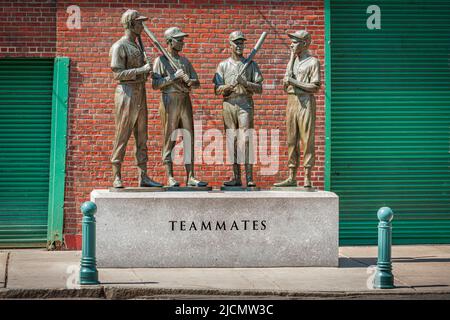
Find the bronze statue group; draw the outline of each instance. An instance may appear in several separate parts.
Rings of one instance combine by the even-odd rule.
[[[190,95],[191,90],[199,87],[200,83],[197,74],[189,60],[180,54],[185,44],[184,39],[189,36],[177,27],[171,27],[164,32],[167,50],[161,45],[144,23],[148,18],[139,14],[136,10],[128,10],[122,15],[121,22],[125,29],[125,35],[112,46],[110,51],[111,68],[118,83],[115,92],[115,138],[111,160],[114,179],[112,188],[123,188],[121,168],[129,138],[133,133],[136,143],[136,160],[139,173],[139,187],[160,188],[164,186],[147,176],[147,139],[147,111],[145,83],[151,77],[153,89],[161,91],[159,113],[161,118],[164,138],[162,156],[168,178],[167,187],[175,188],[180,186],[173,173],[172,153],[175,146],[172,134],[176,129],[183,129],[191,137],[183,138],[186,175],[186,187],[197,188],[206,187],[208,183],[197,179],[194,170],[194,130],[192,105]],[[314,95],[320,88],[320,64],[318,59],[309,55],[308,50],[311,40],[309,32],[303,30],[293,33],[289,33],[291,54],[283,82],[284,89],[288,96],[286,113],[289,175],[287,179],[273,186],[280,187],[297,187],[296,175],[300,157],[300,141],[303,147],[304,188],[312,188],[311,173],[315,158],[315,117],[316,101]],[[213,79],[215,94],[223,97],[223,117],[225,130],[239,130],[245,132],[254,128],[254,109],[253,94],[261,94],[263,78],[261,71],[253,58],[265,39],[265,32],[247,58],[243,56],[246,38],[241,31],[234,31],[229,36],[231,56],[219,64]],[[237,137],[233,140],[232,178],[223,183],[224,188],[242,188],[241,169],[237,154]],[[244,165],[247,190],[257,186],[253,178],[253,165],[250,160],[250,138],[245,136]],[[156,58],[152,66],[146,55],[140,35],[144,31],[163,55]]]

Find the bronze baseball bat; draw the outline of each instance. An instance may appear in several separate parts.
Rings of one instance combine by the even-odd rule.
[[[139,34],[138,38],[138,42],[140,46],[143,53],[144,57],[146,61],[146,63],[150,64],[150,62],[151,62],[146,53],[142,40],[141,36]]]
[[[267,35],[267,32],[263,32],[260,37],[258,41],[247,58],[245,63],[243,67],[240,71],[238,75],[239,76],[240,76],[244,73],[246,69],[250,64],[252,60],[258,51],[261,47]]]
[[[172,67],[176,71],[180,69],[177,65],[177,64],[172,58],[167,51],[159,42],[155,35],[149,30],[147,26],[143,23],[144,31],[150,38],[156,47],[167,59]]]
[[[289,77],[294,78],[293,69],[295,58],[295,53],[293,52],[291,52],[290,57],[287,68],[287,72],[285,76]]]
[[[242,76],[245,71],[252,61],[254,57],[258,51],[261,47],[267,35],[267,32],[263,32],[260,37],[254,48],[252,50],[248,57],[246,58],[245,63],[241,70],[239,72],[236,78],[236,79],[241,76]],[[237,84],[236,82],[233,86],[233,87],[237,86]]]

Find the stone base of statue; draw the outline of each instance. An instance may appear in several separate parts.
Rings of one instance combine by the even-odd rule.
[[[235,186],[221,186],[220,190],[223,191],[259,191],[262,190],[258,187],[253,187]]]
[[[292,191],[309,192],[314,192],[319,191],[314,187],[305,187],[298,186],[294,187],[272,187],[271,190],[278,191]]]
[[[194,191],[212,191],[212,187],[208,186],[202,187],[190,186],[186,186],[172,187],[166,186],[168,187],[164,187],[168,190],[166,191],[189,191],[187,192]]]
[[[256,192],[229,192],[225,191],[211,192],[111,192],[107,190],[94,190],[91,194],[91,200],[97,204],[97,265],[102,268],[177,267],[296,267],[304,266],[338,267],[338,198],[336,194],[322,191],[310,192],[262,191]]]
[[[134,187],[116,188],[113,187],[109,188],[110,193],[111,192],[161,192],[166,191],[167,188],[161,187]]]

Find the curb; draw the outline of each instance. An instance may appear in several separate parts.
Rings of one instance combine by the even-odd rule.
[[[199,289],[145,288],[135,288],[91,286],[78,289],[0,289],[0,299],[97,299],[116,300],[139,299],[180,299],[176,296],[184,296],[184,299],[189,298],[195,299],[196,296],[202,296],[213,300],[218,297],[223,298],[229,297],[231,299],[247,298],[296,299],[382,299],[404,299],[409,298],[418,299],[431,298],[436,297],[450,299],[450,290],[444,291],[422,291],[400,292],[388,292],[379,290],[356,292],[349,292],[343,291],[329,292],[319,291],[321,292],[307,291],[298,292],[292,291],[269,291],[247,290],[221,290]]]

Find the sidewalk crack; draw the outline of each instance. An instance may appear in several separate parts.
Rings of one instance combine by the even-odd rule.
[[[271,279],[270,280],[270,275],[265,271],[267,270],[259,270],[259,272],[263,274],[265,276],[266,280],[267,281],[271,283],[273,285],[279,290],[283,290],[284,289],[280,286],[278,284],[275,280]]]
[[[395,271],[393,271],[395,280],[401,284],[415,291],[415,292],[419,291],[412,285],[410,285],[402,280],[401,281],[399,277],[395,275]]]
[[[137,278],[139,282],[144,282],[144,280],[139,276],[138,275],[135,271],[133,267],[131,270],[131,271],[133,275]]]

